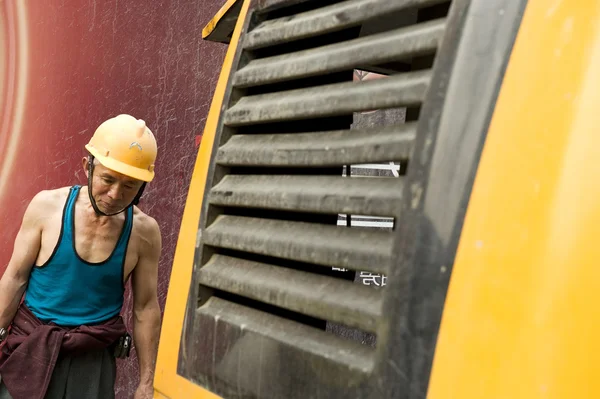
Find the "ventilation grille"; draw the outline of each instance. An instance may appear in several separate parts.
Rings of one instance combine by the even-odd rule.
[[[255,9],[248,32],[242,37],[240,62],[230,79],[231,91],[229,104],[224,106],[211,173],[201,244],[202,257],[197,275],[201,295],[197,314],[198,332],[207,329],[203,324],[218,317],[233,330],[255,329],[254,333],[279,342],[289,349],[327,358],[332,366],[367,376],[374,363],[374,349],[324,331],[325,320],[375,334],[382,319],[381,306],[384,291],[353,282],[356,272],[366,271],[386,276],[391,265],[393,230],[338,226],[339,215],[359,215],[364,218],[389,218],[391,225],[402,222],[400,211],[404,172],[412,154],[419,111],[429,87],[435,55],[444,33],[449,2],[437,0],[353,0],[336,2],[306,1],[268,13]],[[394,125],[351,129],[354,113],[362,111],[405,108],[407,121]],[[349,165],[400,163],[399,176],[356,176]],[[355,69],[388,73],[384,79],[357,82],[352,79]],[[327,341],[328,351],[313,351]],[[261,332],[260,326],[278,326]]]

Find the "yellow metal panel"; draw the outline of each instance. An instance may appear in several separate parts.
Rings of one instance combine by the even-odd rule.
[[[194,169],[184,212],[172,269],[162,328],[154,383],[155,391],[155,398],[186,399],[215,399],[219,397],[184,378],[177,374],[178,359],[181,336],[191,279],[198,226],[212,148],[218,124],[219,116],[242,27],[248,11],[250,0],[245,0],[233,35],[231,44],[228,49],[212,102]]]
[[[530,0],[517,38],[486,141],[468,210],[447,297],[429,388],[428,399],[533,399],[600,398],[600,381],[597,360],[600,349],[600,243],[600,81],[600,0]]]
[[[244,1],[242,0],[228,0],[221,8],[213,17],[203,29],[202,34],[203,39],[205,39],[214,31],[218,24],[225,15],[233,6],[235,4],[239,1]],[[241,14],[238,18],[238,22],[240,20]]]

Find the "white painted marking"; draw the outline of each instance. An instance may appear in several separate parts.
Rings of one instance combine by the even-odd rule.
[[[356,221],[352,220],[351,222],[351,226],[358,227],[366,227],[387,228],[393,228],[393,222],[363,221]],[[346,221],[344,220],[338,220],[337,225],[340,226],[346,226]]]
[[[394,176],[395,177],[399,177],[399,170],[400,166],[398,164],[398,168],[396,170],[396,164],[395,166],[394,162],[390,162],[390,166],[393,167],[392,172]]]
[[[361,169],[380,170],[384,170],[399,171],[400,169],[400,165],[395,165],[392,163],[390,164],[367,164],[351,165],[351,168]]]
[[[361,219],[371,219],[381,221],[393,222],[393,218],[387,217],[370,216],[366,215],[351,215],[352,220]],[[346,216],[347,215],[340,215],[345,221]]]

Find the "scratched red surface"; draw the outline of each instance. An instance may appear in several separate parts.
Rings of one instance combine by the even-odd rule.
[[[156,180],[148,188],[140,207],[158,219],[163,235],[164,249],[160,265],[159,298],[163,308],[183,208],[198,144],[225,51],[225,45],[201,41],[201,30],[224,2],[220,0],[185,1],[181,0],[128,0],[64,0],[26,1],[7,0],[0,3],[0,227],[0,273],[5,270],[22,215],[29,200],[39,190],[85,182],[80,165],[84,144],[100,122],[119,113],[129,113],[146,121],[156,134],[159,145]],[[138,382],[136,354],[119,364],[117,398],[131,398]],[[124,315],[131,327],[131,292],[127,290]]]

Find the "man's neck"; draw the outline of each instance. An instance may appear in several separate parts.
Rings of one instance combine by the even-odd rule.
[[[80,195],[78,199],[80,202],[79,206],[83,209],[86,219],[90,222],[95,224],[99,226],[103,226],[113,221],[115,216],[119,216],[117,215],[111,216],[101,215],[97,213],[91,203],[88,193],[88,187],[82,187]]]

